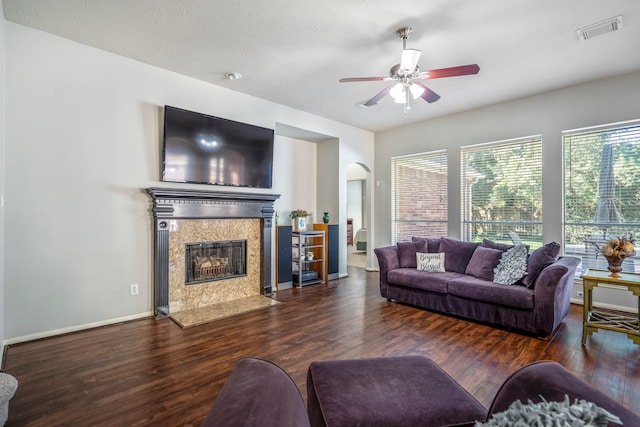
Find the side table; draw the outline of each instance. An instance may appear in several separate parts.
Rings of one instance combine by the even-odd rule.
[[[640,313],[634,317],[613,313],[605,310],[593,308],[593,290],[600,284],[608,284],[626,287],[630,291],[638,298],[640,307],[640,274],[630,273],[620,273],[618,277],[610,277],[610,272],[605,270],[589,269],[581,276],[583,280],[584,293],[582,345],[584,345],[588,336],[600,329],[604,329],[624,333],[635,343],[640,345]]]

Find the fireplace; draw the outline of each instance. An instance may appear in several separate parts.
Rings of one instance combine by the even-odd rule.
[[[246,240],[238,240],[234,241],[223,241],[190,243],[186,244],[185,253],[185,285],[190,285],[242,276],[246,276]]]
[[[272,257],[271,252],[272,218],[274,213],[273,202],[280,196],[271,194],[149,188],[147,192],[153,200],[154,234],[154,310],[156,318],[168,317],[172,311],[181,311],[244,298],[250,295],[270,295],[272,291],[271,274]],[[201,257],[194,266],[186,260],[189,244],[196,257]],[[239,252],[244,259],[244,271],[232,257]],[[200,268],[193,280],[187,280],[189,269]]]

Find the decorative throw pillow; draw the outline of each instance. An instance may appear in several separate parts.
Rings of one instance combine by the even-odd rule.
[[[493,282],[501,284],[510,285],[514,284],[524,277],[527,272],[527,249],[525,245],[517,245],[502,254],[499,264],[495,269]]]
[[[398,256],[399,264],[401,268],[416,268],[416,245],[412,242],[398,242],[397,244]]]
[[[620,418],[590,402],[576,399],[574,403],[570,403],[569,398],[566,394],[563,402],[548,402],[544,400],[539,403],[533,403],[530,399],[527,405],[518,400],[511,404],[507,410],[492,415],[487,422],[476,422],[475,427],[531,426],[572,426],[608,427],[609,423],[622,424]]]
[[[501,250],[488,248],[487,247],[479,246],[475,250],[465,270],[465,274],[489,281],[493,281],[494,277],[494,270],[499,263],[503,253]]]
[[[440,242],[441,238],[430,238],[416,237],[412,237],[413,244],[416,244],[417,251],[420,252],[436,253],[440,252],[439,250]],[[418,246],[421,245],[425,248],[423,250]]]
[[[442,237],[440,243],[439,252],[442,252],[446,254],[445,261],[445,270],[448,271],[464,274],[467,266],[475,250],[479,245],[479,243],[475,243]]]
[[[444,264],[445,260],[445,253],[422,253],[418,252],[416,255],[417,269],[422,271],[441,272],[445,272],[445,268]]]
[[[534,284],[537,277],[544,268],[557,260],[559,256],[560,246],[557,242],[551,242],[535,250],[529,257],[527,265],[527,276],[522,280],[523,285],[531,288]]]

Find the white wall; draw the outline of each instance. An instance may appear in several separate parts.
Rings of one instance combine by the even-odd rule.
[[[276,122],[338,138],[340,146],[340,171],[354,161],[373,167],[373,134],[359,129],[160,69],[12,23],[6,23],[6,157],[6,208],[5,341],[17,341],[148,314],[152,311],[152,231],[149,199],[142,189],[154,186],[190,188],[210,188],[194,185],[159,183],[160,148],[162,132],[161,107],[166,104],[274,129]],[[297,207],[315,209],[316,197],[299,178],[304,167],[306,174],[315,167],[315,147],[306,142],[278,136],[275,145],[274,188],[265,192],[283,195],[275,205],[280,214]],[[132,298],[128,292],[129,283],[140,283],[140,295]],[[341,218],[346,218],[346,202],[340,202]],[[337,200],[346,200],[346,190],[338,190]],[[340,172],[340,185],[346,188],[346,177]]]
[[[5,179],[5,109],[6,104],[5,89],[5,67],[6,63],[5,44],[5,28],[6,22],[4,18],[4,12],[0,8],[0,46],[0,360],[3,360],[4,347],[1,343],[4,343],[5,331],[5,265],[5,212],[4,205]]]
[[[556,241],[562,243],[562,208],[563,204],[562,177],[562,148],[561,131],[630,120],[640,119],[640,72],[593,82],[517,100],[423,122],[397,129],[376,133],[375,179],[381,184],[376,187],[375,222],[376,235],[374,241],[376,247],[388,245],[391,241],[389,225],[391,221],[390,157],[440,149],[448,149],[449,235],[455,237],[460,236],[459,148],[463,146],[539,134],[543,136],[543,212],[544,242]]]
[[[297,209],[303,209],[309,212],[315,212],[316,206],[316,187],[317,183],[316,170],[317,144],[310,142],[281,136],[277,136],[274,148],[274,186],[282,196],[273,204],[278,216],[278,225],[284,225],[291,224],[290,211]],[[317,221],[315,215],[312,220]]]

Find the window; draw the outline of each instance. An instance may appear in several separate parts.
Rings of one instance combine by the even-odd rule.
[[[462,238],[469,241],[480,241],[484,238],[505,243],[526,243],[533,249],[542,246],[542,159],[541,154],[542,142],[540,136],[530,137],[465,147],[461,147],[461,204]]]
[[[590,268],[606,269],[607,263],[603,256],[599,256],[595,245],[600,246],[610,239],[622,235],[640,236],[640,121],[563,132],[564,168],[564,238],[565,254],[580,257],[583,262],[578,272],[583,272]],[[623,261],[623,271],[631,271],[640,272],[640,262],[637,256]]]
[[[391,165],[392,235],[392,243],[409,240],[414,236],[447,236],[447,205],[448,201],[447,186],[447,154],[445,149],[431,152],[392,158]]]

